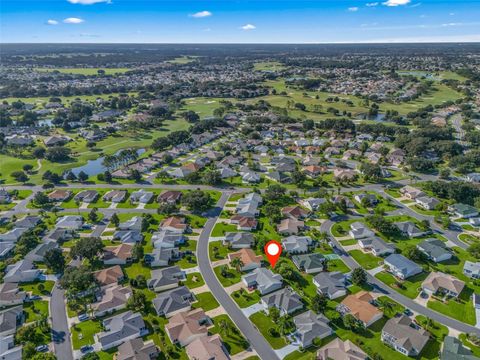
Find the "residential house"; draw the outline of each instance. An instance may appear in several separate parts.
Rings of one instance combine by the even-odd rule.
[[[334,178],[339,181],[352,181],[356,179],[357,177],[357,173],[353,170],[349,169],[338,168],[334,169]]]
[[[465,176],[465,180],[469,182],[473,182],[480,183],[480,173],[470,173]]]
[[[106,201],[114,203],[120,203],[124,201],[125,201],[126,198],[128,193],[124,190],[112,190],[108,192],[103,196],[103,200]]]
[[[127,341],[145,336],[149,332],[140,313],[135,313],[131,311],[128,311],[103,320],[103,325],[104,331],[95,335],[98,341],[102,350],[106,350],[118,346]]]
[[[0,241],[0,260],[2,260],[8,258],[12,253],[15,247],[15,243],[13,242],[4,242]]]
[[[135,338],[137,339],[132,339],[125,342],[118,347],[118,352],[115,358],[117,360],[153,360],[158,358],[160,352],[152,339],[144,342],[141,338]]]
[[[261,295],[264,295],[279,289],[283,286],[283,277],[279,274],[274,274],[271,270],[264,268],[258,268],[247,274],[242,276],[242,280],[248,288],[255,288],[259,291]]]
[[[303,219],[307,217],[309,213],[305,210],[299,206],[288,206],[281,209],[281,211],[282,215],[288,218],[296,220]]]
[[[14,335],[18,326],[22,325],[25,319],[22,304],[17,306],[11,307],[5,310],[0,311],[0,339],[10,335]]]
[[[24,228],[13,228],[12,230],[5,232],[7,233],[0,234],[0,243],[3,242],[16,243],[24,233],[28,231],[28,229]]]
[[[56,223],[56,228],[63,229],[76,230],[81,229],[84,223],[84,219],[82,216],[78,215],[66,215],[59,218]]]
[[[466,260],[463,269],[463,274],[470,278],[476,279],[480,279],[480,262],[473,262]]]
[[[416,245],[417,249],[427,256],[428,259],[436,263],[441,262],[448,260],[452,258],[452,253],[448,249],[448,248],[444,242],[440,240],[435,238],[430,238],[432,239],[427,239]]]
[[[418,356],[421,352],[429,340],[430,336],[428,332],[417,325],[408,317],[402,314],[400,317],[394,317],[388,320],[382,330],[381,340],[395,350],[407,356]]]
[[[281,243],[283,248],[284,248],[285,252],[292,254],[297,254],[308,253],[309,249],[313,242],[310,236],[300,236],[292,235],[288,237],[283,239],[282,239]]]
[[[145,259],[146,263],[147,263],[152,267],[160,267],[169,266],[171,262],[179,258],[180,254],[179,249],[175,247],[174,248],[160,247],[154,249],[152,253],[146,254]]]
[[[443,340],[442,347],[440,354],[440,360],[476,360],[480,359],[479,357],[473,355],[472,351],[468,347],[464,346],[461,340],[455,337],[450,336],[446,336]]]
[[[375,234],[368,226],[361,222],[355,222],[350,225],[351,231],[350,229],[349,234],[352,238],[357,239],[367,238],[371,238],[375,236]]]
[[[389,255],[395,253],[396,248],[393,244],[387,243],[383,240],[376,236],[364,238],[358,240],[359,246],[364,250],[371,251],[373,255],[378,256],[384,256]]]
[[[56,189],[48,194],[47,196],[50,202],[62,202],[66,201],[71,197],[72,193],[71,191],[67,190]]]
[[[58,246],[57,242],[53,241],[48,241],[46,242],[42,242],[40,243],[25,256],[25,258],[34,262],[40,262],[44,261],[44,257],[47,252],[54,249],[58,248]]]
[[[188,345],[199,338],[208,336],[208,331],[207,327],[211,322],[209,318],[201,308],[180,312],[174,315],[170,318],[168,323],[165,327],[165,330],[172,344],[178,344],[183,347]]]
[[[108,314],[114,313],[116,311],[121,310],[126,308],[128,299],[133,295],[132,289],[128,286],[115,285],[115,286],[106,287],[100,290],[95,294],[96,298],[95,302],[91,304],[92,311],[95,317],[102,317]]]
[[[185,218],[175,217],[169,217],[169,218],[162,220],[159,227],[160,230],[164,230],[173,233],[177,233],[181,234],[185,232],[189,229],[189,227],[185,220]]]
[[[157,201],[160,203],[164,203],[175,204],[179,202],[182,196],[182,192],[180,191],[171,190],[168,190],[164,191],[158,196]]]
[[[185,236],[181,234],[177,233],[173,233],[169,231],[160,231],[152,234],[151,242],[152,242],[155,248],[174,248],[185,243]]]
[[[354,317],[364,325],[364,327],[368,327],[383,317],[383,313],[376,307],[372,304],[374,300],[371,294],[365,291],[361,291],[355,294],[349,295],[337,306],[337,311],[343,316],[350,314]]]
[[[4,336],[0,337],[0,359],[5,360],[22,360],[22,350],[23,346],[21,345],[15,346],[15,337],[12,333],[12,335]]]
[[[307,198],[309,199],[300,200],[300,204],[306,208],[311,211],[317,211],[322,204],[326,203],[326,199],[322,198]]]
[[[342,296],[346,296],[346,278],[344,274],[338,271],[336,272],[322,272],[316,275],[313,279],[313,283],[317,288],[317,292],[325,295],[330,299],[335,299]]]
[[[177,313],[183,311],[191,309],[191,303],[195,300],[194,296],[187,287],[183,286],[174,289],[163,292],[157,295],[157,296],[153,301],[153,305],[156,311],[158,316],[164,316],[168,318],[173,316]]]
[[[422,290],[428,294],[432,295],[440,293],[441,294],[457,298],[462,291],[466,283],[458,279],[451,275],[439,272],[431,272],[423,282],[421,286]]]
[[[3,283],[15,283],[32,282],[39,278],[41,271],[35,267],[32,261],[27,259],[23,259],[16,262],[16,263],[6,266],[5,270],[5,274],[3,278]]]
[[[366,193],[355,194],[354,198],[357,202],[363,205],[364,204],[366,204],[368,206],[373,206],[377,204],[378,204],[379,200],[376,196],[377,195]]]
[[[133,192],[130,196],[130,200],[132,203],[136,203],[145,204],[149,203],[153,197],[153,192],[147,191],[143,190],[145,189],[140,189],[140,190]]]
[[[37,216],[34,216],[28,215],[18,220],[14,223],[15,228],[33,229],[36,226],[41,222],[41,217]]]
[[[124,243],[117,246],[108,246],[104,248],[103,253],[102,260],[105,265],[125,265],[132,261],[132,253],[133,245]]]
[[[320,272],[325,270],[326,264],[326,258],[322,254],[318,253],[309,254],[297,255],[292,256],[292,261],[300,271],[303,271],[309,274]]]
[[[415,201],[417,205],[425,210],[432,210],[436,209],[436,206],[441,202],[435,198],[426,196],[421,196],[423,197],[417,197],[416,196]]]
[[[322,347],[318,350],[317,355],[317,360],[329,360],[333,359],[338,360],[365,360],[369,358],[367,354],[356,345],[349,340],[343,341],[339,338],[335,338],[335,339]]]
[[[116,285],[124,279],[125,277],[121,267],[118,265],[116,265],[111,267],[94,272],[93,275],[98,284],[102,287],[107,286]]]
[[[121,230],[133,230],[142,231],[142,228],[143,218],[139,216],[135,216],[130,219],[126,221],[119,224],[118,229]]]
[[[117,240],[125,244],[130,244],[132,245],[140,243],[143,241],[143,234],[138,230],[122,230],[118,231],[115,231],[113,235],[113,240]]]
[[[157,292],[168,290],[175,288],[179,286],[179,282],[186,279],[186,273],[177,266],[173,266],[168,268],[152,270],[151,274],[151,278],[148,280],[147,285],[150,290]]]
[[[201,337],[190,343],[186,348],[186,352],[190,360],[227,360],[230,358],[227,354],[227,352],[223,344],[219,335],[215,334],[216,335]]]
[[[419,274],[423,271],[421,267],[414,262],[408,259],[400,254],[391,254],[384,260],[384,264],[393,275],[401,279],[406,279],[415,275]]]
[[[287,218],[288,219],[283,219],[279,225],[277,225],[277,230],[279,234],[284,235],[293,235],[297,234],[305,228],[305,225],[303,221]]]
[[[294,317],[293,319],[296,329],[295,336],[299,341],[302,347],[306,348],[312,345],[315,339],[323,339],[333,334],[333,330],[328,326],[329,320],[322,314],[315,314],[313,311],[309,310],[305,312]]]
[[[223,244],[228,246],[233,249],[237,249],[250,248],[254,245],[255,241],[253,234],[249,233],[241,232],[229,232],[225,234],[225,239],[223,240]]]
[[[0,308],[10,306],[23,304],[27,299],[27,293],[24,291],[20,291],[18,283],[9,283],[5,282],[5,283],[0,284]]]
[[[284,288],[276,291],[261,297],[261,302],[266,311],[267,310],[272,307],[277,308],[282,316],[291,314],[297,311],[302,309],[304,306],[300,296],[292,289],[289,286]]]
[[[258,268],[262,266],[263,257],[260,255],[256,255],[254,251],[248,248],[243,248],[236,252],[228,254],[228,259],[230,263],[236,258],[240,259],[243,265],[241,267],[240,271],[249,271]]]
[[[464,204],[458,203],[448,207],[448,211],[455,216],[459,218],[466,219],[478,216],[479,215],[479,211],[474,207],[467,204]]]
[[[74,199],[77,201],[85,203],[92,203],[96,201],[99,196],[99,195],[98,191],[94,190],[84,190],[75,195]]]
[[[422,191],[411,186],[407,185],[408,186],[405,186],[399,190],[403,197],[408,198],[406,199],[414,200],[418,197],[423,197],[427,195]]]
[[[405,221],[403,222],[399,222],[395,223],[395,225],[403,235],[412,238],[424,236],[429,234],[432,232],[429,230],[422,230],[417,227],[413,222],[409,221]]]

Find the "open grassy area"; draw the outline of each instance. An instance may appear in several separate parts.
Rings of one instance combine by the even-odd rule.
[[[416,298],[420,292],[420,288],[421,284],[425,279],[428,275],[428,273],[422,273],[414,276],[404,281],[398,280],[392,275],[383,271],[375,275],[375,277],[389,286],[396,291],[412,299]],[[402,285],[400,287],[396,285]]]
[[[257,304],[260,300],[260,295],[258,291],[255,291],[250,293],[245,290],[238,290],[234,292],[231,295],[234,300],[238,305],[241,308],[246,308],[252,305]]]
[[[248,341],[243,337],[238,329],[231,320],[228,315],[224,314],[217,316],[212,319],[214,327],[209,328],[209,333],[216,334],[220,334],[226,349],[230,355],[234,355],[241,352],[245,350],[249,347]],[[225,321],[228,325],[228,329],[221,329],[220,324]]]
[[[197,288],[204,285],[205,283],[200,273],[198,272],[194,272],[196,273],[191,273],[187,274],[187,278],[183,285],[186,285],[189,289]]]
[[[214,241],[209,243],[209,256],[212,262],[215,261],[219,260],[224,259],[227,257],[228,253],[232,252],[227,246],[223,245],[222,241]]]
[[[219,237],[223,236],[228,232],[233,232],[237,231],[237,226],[233,224],[217,223],[214,227],[211,234],[212,237]]]
[[[277,325],[263,312],[259,312],[252,314],[249,318],[272,347],[274,349],[279,349],[287,345],[286,341],[281,335],[275,336],[270,335],[269,330],[271,328],[276,329]]]
[[[40,320],[44,318],[48,318],[49,314],[49,309],[48,311],[49,306],[48,301],[40,300],[36,300],[32,302],[25,302],[23,308],[26,315],[26,319],[25,320],[27,323]]]
[[[90,345],[94,344],[95,340],[94,339],[94,335],[102,331],[102,326],[100,321],[96,320],[96,321],[92,320],[88,320],[75,325],[71,328],[73,349],[76,350],[80,349],[83,345]]]
[[[364,269],[369,270],[378,267],[382,261],[382,259],[375,256],[369,253],[364,253],[363,251],[355,249],[355,250],[350,251],[349,253]]]
[[[50,295],[54,285],[54,281],[50,281],[49,280],[45,281],[38,281],[30,283],[22,283],[19,288],[24,291],[33,295],[37,295],[39,296],[46,295]]]
[[[237,283],[241,281],[241,274],[236,271],[236,270],[228,268],[224,277],[222,274],[222,267],[224,266],[218,266],[214,268],[214,271],[218,279],[223,286],[226,287],[230,286]]]
[[[205,293],[196,294],[195,296],[197,300],[197,302],[193,303],[192,306],[194,308],[201,308],[206,312],[210,310],[212,310],[220,306],[218,302],[210,292],[203,292]]]
[[[446,300],[443,302],[432,298],[428,301],[427,306],[433,310],[458,320],[465,323],[472,325],[476,325],[476,318],[475,311],[471,297],[473,292],[468,288],[464,289],[458,299],[454,299]]]
[[[285,66],[279,62],[275,61],[266,61],[264,62],[258,62],[254,64],[254,70],[261,71],[278,71],[286,69],[286,66]]]

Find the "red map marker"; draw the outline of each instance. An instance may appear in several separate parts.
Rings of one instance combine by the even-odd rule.
[[[280,257],[282,251],[282,247],[281,246],[277,241],[273,240],[271,240],[265,245],[264,250],[270,263],[272,267],[273,268],[277,262],[279,257]]]

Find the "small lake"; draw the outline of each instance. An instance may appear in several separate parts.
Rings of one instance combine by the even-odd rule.
[[[76,175],[77,175],[82,171],[88,175],[90,176],[94,176],[104,172],[108,169],[102,165],[103,159],[104,161],[104,156],[98,158],[94,160],[90,160],[84,165],[83,166],[71,169],[72,172]],[[140,155],[144,153],[145,153],[146,149],[142,148],[137,150],[137,154]],[[114,154],[116,155],[119,154],[121,150],[120,150]]]

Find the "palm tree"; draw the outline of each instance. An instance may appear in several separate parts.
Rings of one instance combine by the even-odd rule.
[[[239,273],[244,265],[243,261],[240,258],[236,257],[230,262],[230,266],[231,266],[236,269],[237,273],[238,271]]]
[[[384,312],[390,314],[394,311],[395,307],[395,305],[394,303],[387,300],[385,300],[380,303],[380,307],[382,308]]]
[[[220,333],[223,335],[228,336],[230,332],[230,323],[226,320],[222,319],[224,320],[220,320],[218,326],[219,324]]]

